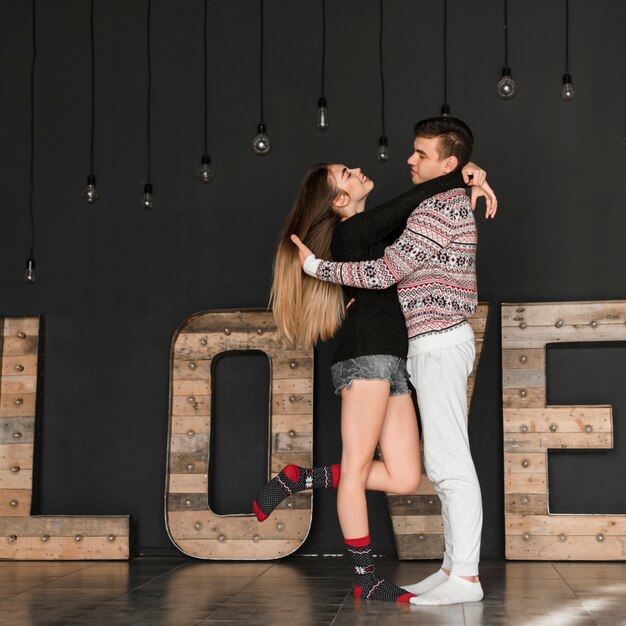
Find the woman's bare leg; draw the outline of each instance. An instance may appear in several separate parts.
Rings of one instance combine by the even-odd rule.
[[[366,485],[373,461],[374,452],[382,432],[389,399],[390,382],[382,380],[358,380],[353,380],[350,389],[344,387],[341,392],[342,401],[341,418],[342,448],[341,475],[338,488],[337,507],[340,524],[344,537],[350,538],[363,537],[369,534],[367,510],[365,495]]]
[[[416,415],[412,399],[409,393],[389,398],[389,400],[380,436],[379,444],[382,455],[382,461],[373,461],[370,470],[365,489],[389,492],[401,495],[416,493],[420,483],[421,475],[421,468],[419,442],[419,434]]]

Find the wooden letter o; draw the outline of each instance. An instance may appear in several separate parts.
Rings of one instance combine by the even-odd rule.
[[[269,473],[274,477],[288,462],[309,467],[312,463],[312,414],[313,352],[290,348],[281,341],[271,312],[263,310],[223,310],[197,313],[183,322],[174,335],[171,356],[170,404],[165,512],[167,531],[173,543],[184,553],[197,558],[239,560],[272,559],[286,556],[302,545],[310,530],[312,510],[312,492],[308,491],[289,497],[263,523],[259,523],[254,515],[217,515],[208,506],[208,477],[211,424],[211,362],[221,352],[251,350],[265,352],[270,360],[271,409],[270,424]]]

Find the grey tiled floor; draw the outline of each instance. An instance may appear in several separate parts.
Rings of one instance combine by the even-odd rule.
[[[358,601],[352,597],[350,568],[345,558],[293,557],[275,562],[203,562],[180,558],[146,558],[125,562],[0,562],[0,626],[121,626],[175,625],[286,626],[528,625],[549,626],[626,625],[626,563],[562,563],[483,561],[481,574],[485,595],[483,602],[445,607],[422,607]],[[437,569],[434,562],[403,562],[380,558],[376,563],[379,571],[398,584],[412,583]]]

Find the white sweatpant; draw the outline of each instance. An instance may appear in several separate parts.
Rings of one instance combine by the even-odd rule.
[[[431,350],[413,355],[409,352],[407,368],[416,389],[423,431],[424,451],[424,462],[427,474],[441,500],[445,543],[443,566],[457,576],[471,576],[478,575],[482,521],[481,492],[470,450],[467,423],[467,379],[472,370],[475,354],[475,344],[472,338],[454,346]]]

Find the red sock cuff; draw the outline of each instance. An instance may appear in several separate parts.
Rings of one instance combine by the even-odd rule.
[[[345,544],[352,547],[365,547],[371,543],[370,535],[363,536],[365,537],[350,539],[344,539]]]
[[[300,467],[292,464],[291,464],[284,467],[282,471],[291,481],[295,483],[298,482],[300,473]]]
[[[332,464],[331,467],[332,476],[333,484],[333,489],[337,488],[339,483],[341,470],[341,465],[339,464]]]

